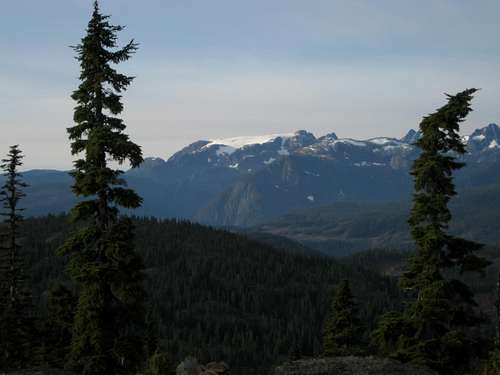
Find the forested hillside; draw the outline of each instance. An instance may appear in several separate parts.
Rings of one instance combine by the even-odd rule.
[[[412,251],[381,249],[373,249],[356,253],[339,259],[339,262],[350,267],[367,269],[385,276],[400,277],[407,268],[407,263],[415,253]],[[475,294],[482,311],[488,314],[493,322],[495,319],[496,284],[500,270],[500,246],[487,246],[482,250],[481,254],[493,264],[486,268],[483,276],[479,275],[461,275],[457,273],[450,273],[451,276],[456,276],[463,279],[471,287]]]
[[[407,201],[387,203],[365,203],[343,202],[323,207],[298,210],[274,219],[252,228],[253,231],[288,237],[326,254],[337,256],[343,256],[354,252],[383,247],[408,250],[413,248],[414,244],[411,238],[407,218],[410,211],[410,205]],[[500,183],[485,184],[485,185],[459,189],[459,194],[450,204],[453,215],[450,227],[452,233],[490,245],[500,244],[500,232],[497,228],[500,217]],[[493,179],[498,176],[489,176]],[[483,176],[483,182],[487,176]]]
[[[146,263],[149,325],[151,331],[158,335],[163,345],[176,363],[187,355],[195,355],[203,362],[222,359],[230,363],[236,373],[261,373],[270,366],[298,353],[315,356],[321,352],[322,323],[329,306],[332,290],[340,280],[349,279],[361,310],[360,315],[368,334],[380,312],[399,305],[400,299],[395,281],[358,267],[345,266],[332,258],[296,254],[296,248],[290,252],[278,250],[238,235],[187,222],[161,221],[154,219],[135,219],[137,249],[144,257]],[[33,270],[32,276],[36,305],[43,310],[45,305],[48,285],[63,276],[64,260],[53,253],[75,227],[70,225],[66,216],[49,216],[25,221],[22,228],[23,246]]]

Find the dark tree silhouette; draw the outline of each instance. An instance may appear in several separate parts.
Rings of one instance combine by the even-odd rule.
[[[78,196],[85,198],[72,209],[72,216],[74,220],[85,224],[84,228],[68,240],[61,249],[61,254],[70,255],[69,271],[78,286],[78,302],[75,314],[72,343],[67,366],[82,375],[132,373],[142,364],[142,339],[140,335],[144,321],[143,261],[134,250],[133,227],[130,220],[119,216],[119,207],[134,208],[140,206],[142,199],[132,190],[125,187],[125,181],[121,177],[122,171],[109,166],[110,160],[120,164],[127,162],[135,168],[143,161],[140,147],[131,141],[124,131],[126,127],[122,120],[116,116],[122,112],[121,95],[134,78],[118,73],[113,66],[129,59],[138,47],[132,40],[124,48],[117,49],[117,34],[124,27],[111,25],[108,21],[109,16],[102,15],[96,0],[86,35],[74,49],[81,67],[80,86],[71,96],[77,103],[74,114],[75,125],[68,129],[72,153],[83,157],[75,161],[73,192]]]
[[[339,356],[357,354],[360,349],[360,323],[357,314],[357,310],[349,284],[348,280],[343,280],[339,286],[333,299],[329,318],[326,321],[323,341],[324,353],[325,356]]]
[[[462,168],[464,164],[456,160],[457,156],[464,154],[466,150],[458,132],[460,124],[471,111],[470,102],[477,89],[469,89],[453,96],[447,95],[448,103],[434,113],[425,117],[420,125],[421,137],[417,142],[422,152],[414,164],[411,172],[415,181],[414,203],[409,220],[412,235],[417,247],[416,255],[410,260],[409,269],[401,278],[401,286],[415,295],[415,301],[409,305],[403,315],[390,313],[383,322],[376,334],[383,348],[402,360],[424,363],[437,370],[447,374],[457,374],[467,368],[473,355],[474,341],[467,333],[466,328],[476,326],[481,320],[480,316],[475,310],[476,304],[471,290],[461,281],[448,276],[453,269],[462,272],[482,272],[489,263],[475,254],[483,245],[450,235],[447,230],[452,217],[448,205],[451,198],[456,195],[453,179],[453,171]]]
[[[23,155],[17,144],[11,147],[6,159],[2,159],[1,167],[4,172],[5,182],[0,192],[0,200],[3,204],[3,211],[0,215],[6,217],[4,230],[0,237],[0,367],[18,367],[26,364],[30,356],[31,346],[32,322],[31,318],[32,312],[31,292],[29,287],[24,264],[20,251],[21,247],[19,243],[19,227],[23,217],[19,202],[25,195],[22,189],[28,186],[23,182],[18,169],[22,164]]]

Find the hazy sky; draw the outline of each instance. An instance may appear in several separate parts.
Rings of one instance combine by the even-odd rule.
[[[481,87],[473,105],[475,110],[464,125],[463,134],[492,122],[500,122],[500,1],[493,0],[142,0],[101,0],[103,13],[112,14],[112,22],[127,25],[121,40],[124,44],[133,36],[142,46],[130,62],[122,65],[121,69],[137,78],[125,96],[127,131],[135,141],[143,146],[145,156],[167,157],[183,146],[200,139],[309,130],[317,136],[334,131],[341,137],[367,138],[378,135],[400,137],[411,127],[416,128],[421,117],[444,103],[444,92],[453,93],[468,87]],[[71,125],[73,104],[69,96],[78,84],[79,67],[69,46],[78,43],[84,32],[91,10],[91,0],[1,0],[0,16],[0,153],[6,153],[8,145],[19,143],[26,154],[26,168],[71,168],[71,159],[65,128]]]

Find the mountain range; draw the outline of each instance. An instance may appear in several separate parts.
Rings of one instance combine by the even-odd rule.
[[[140,167],[126,172],[125,179],[144,199],[143,207],[133,213],[141,216],[172,217],[187,219],[217,226],[250,227],[268,222],[297,210],[315,209],[350,202],[362,207],[390,202],[409,202],[413,187],[409,169],[419,152],[414,144],[420,134],[412,129],[402,138],[379,137],[363,140],[340,138],[333,132],[318,138],[308,131],[301,130],[294,133],[197,141],[185,147],[166,160],[159,158],[146,158]],[[500,183],[500,126],[490,124],[462,138],[468,152],[460,158],[468,165],[457,173],[458,191]],[[76,201],[70,189],[72,180],[66,171],[42,170],[24,171],[24,178],[29,185],[24,203],[28,215],[35,216],[68,211]]]

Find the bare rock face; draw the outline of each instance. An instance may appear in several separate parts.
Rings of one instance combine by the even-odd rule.
[[[188,357],[177,366],[176,373],[178,375],[227,375],[229,371],[229,366],[224,362],[211,362],[205,365],[200,364],[196,358],[192,357]]]
[[[418,367],[408,364],[403,364],[399,362],[385,358],[371,357],[359,357],[349,356],[347,357],[321,358],[289,362],[275,368],[272,375],[438,375],[438,373],[428,369]]]
[[[177,366],[176,373],[178,375],[198,375],[201,373],[202,369],[201,365],[199,364],[197,359],[193,357],[187,357],[186,359]]]

